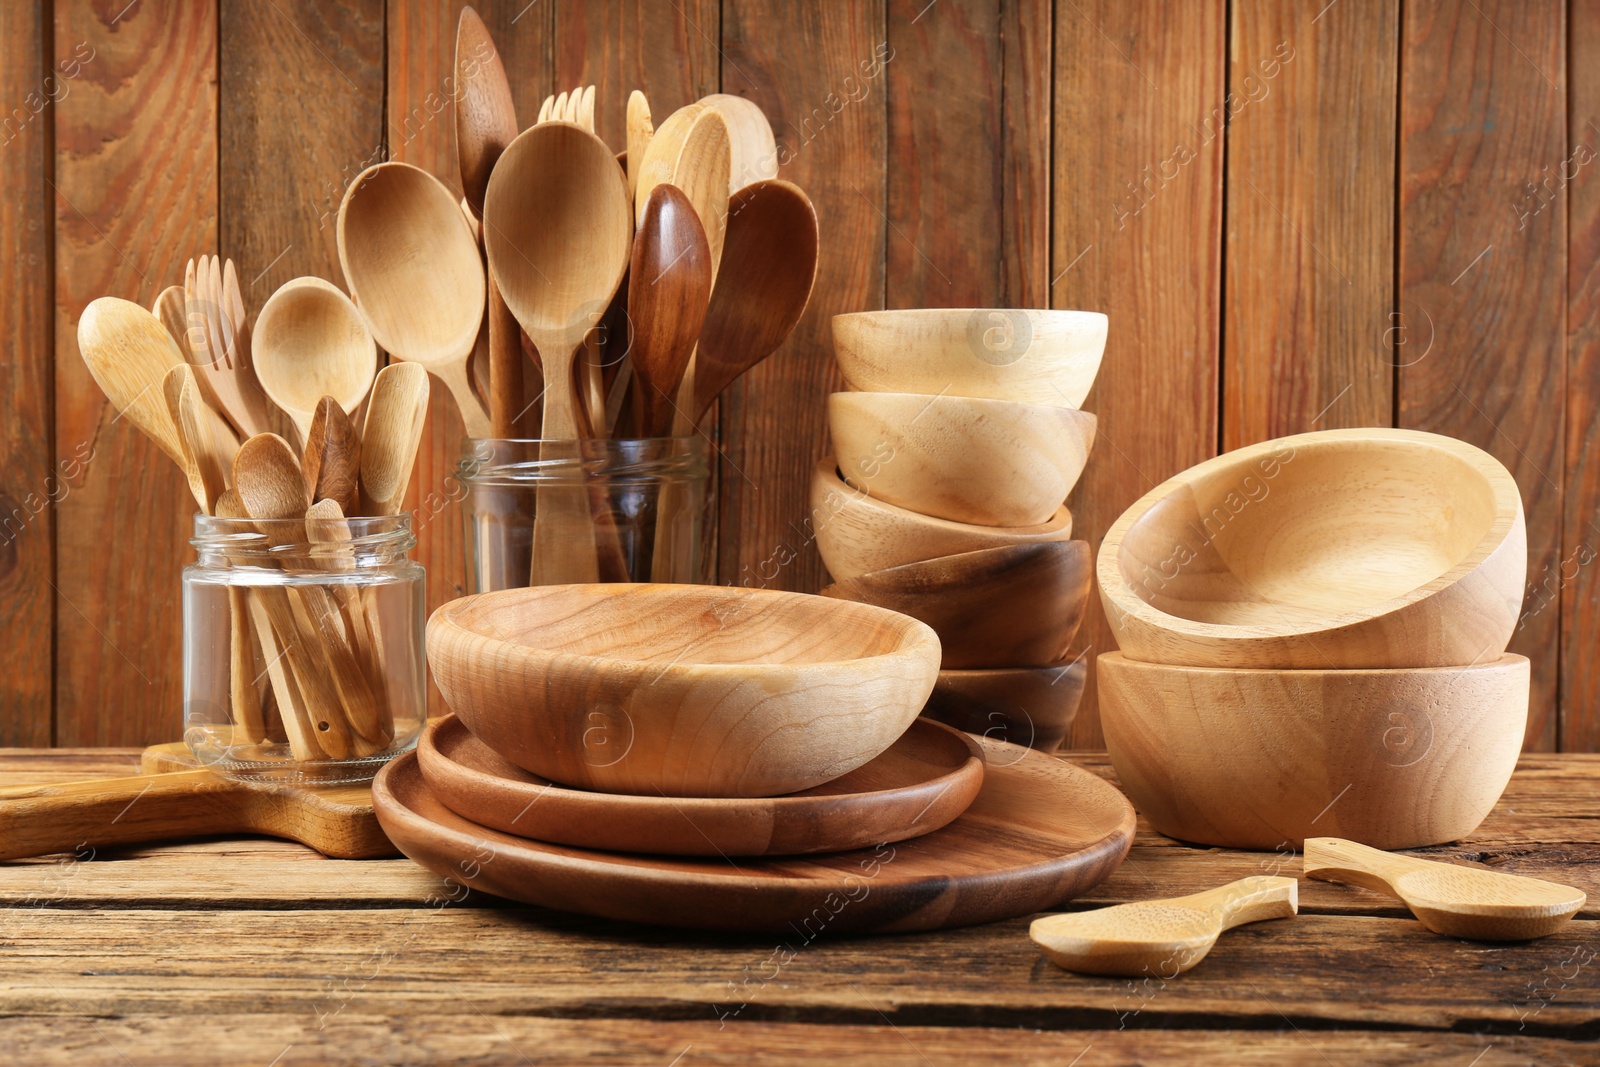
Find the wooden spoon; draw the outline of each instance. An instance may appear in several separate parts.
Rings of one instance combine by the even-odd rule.
[[[230,426],[202,397],[195,368],[186,364],[172,367],[164,381],[164,395],[185,456],[187,474],[198,505],[205,514],[214,514],[217,499],[231,486],[232,466],[239,444]]]
[[[704,231],[685,193],[670,184],[657,186],[650,195],[634,245],[628,293],[628,316],[635,329],[631,351],[639,406],[637,435],[647,438],[669,434],[674,420],[674,399],[705,319],[711,287],[710,251]]]
[[[721,257],[728,205],[727,190],[730,165],[730,145],[727,125],[719,112],[704,105],[692,104],[672,114],[651,139],[640,163],[638,184],[635,194],[636,222],[641,222],[650,193],[657,185],[668,183],[683,189],[701,220],[711,252],[712,272],[715,279]]]
[[[692,411],[692,422],[697,425],[717,396],[735,380],[782,345],[803,315],[813,287],[818,259],[818,226],[814,208],[804,192],[791,183],[777,179],[757,182],[730,198],[721,280],[713,291],[695,361],[692,404],[679,403]]]
[[[636,196],[639,178],[639,170],[654,132],[649,105],[645,94],[636,89],[629,96],[626,113],[626,170],[630,196]]]
[[[347,414],[356,410],[370,390],[378,359],[375,341],[354,304],[339,288],[320,278],[300,277],[283,284],[268,300],[257,318],[252,345],[258,379],[269,398],[290,416],[303,442],[307,438],[316,407],[323,396],[332,396]]]
[[[504,148],[516,137],[518,130],[514,103],[504,67],[486,27],[473,7],[464,5],[459,16],[455,52],[456,91],[454,106],[457,153],[464,195],[475,217],[481,219],[484,197],[493,168]]]
[[[1222,932],[1242,924],[1297,915],[1297,881],[1286,877],[1253,876],[1207,891],[1178,898],[1130,903],[1091,911],[1051,915],[1033,921],[1029,935],[1051,961],[1065,969],[1086,974],[1171,978],[1195,966],[1209,951]]]
[[[728,126],[730,138],[730,177],[728,193],[730,198],[740,190],[758,181],[776,178],[778,171],[778,155],[774,134],[769,121],[759,105],[744,97],[720,93],[706,96],[699,102],[718,111]]]
[[[1303,872],[1307,877],[1356,885],[1401,899],[1429,930],[1443,935],[1480,940],[1521,940],[1543,937],[1555,932],[1586,904],[1586,894],[1580,890],[1548,881],[1386,853],[1348,840],[1328,837],[1304,840]]]
[[[192,350],[189,342],[189,332],[186,299],[184,289],[180,284],[168,287],[161,292],[152,306],[151,311],[165,326],[183,354],[187,362],[193,362]]]
[[[89,371],[110,402],[182,468],[188,470],[181,443],[165,399],[164,382],[169,369],[184,362],[183,354],[165,327],[154,315],[136,303],[113,297],[101,297],[88,304],[78,324],[78,345]]]
[[[427,373],[417,364],[398,363],[385,367],[377,376],[363,429],[360,465],[363,509],[367,516],[398,514],[408,487],[427,411],[429,384]]]
[[[441,378],[455,399],[470,437],[489,435],[489,420],[471,389],[468,367],[484,316],[486,285],[483,263],[465,216],[447,187],[425,171],[405,163],[387,162],[368,168],[350,185],[339,208],[336,239],[342,266],[356,304],[379,344],[395,358],[416,363]]]
[[[359,510],[359,484],[361,440],[352,422],[338,402],[332,396],[325,396],[318,402],[307,436],[303,457],[303,472],[312,500],[334,500],[346,515]]]

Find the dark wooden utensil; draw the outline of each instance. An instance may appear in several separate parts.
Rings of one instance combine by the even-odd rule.
[[[639,412],[637,430],[640,437],[665,436],[672,431],[675,398],[704,323],[712,286],[712,266],[705,232],[687,196],[675,186],[662,183],[650,193],[634,243],[628,286],[628,312],[633,328],[632,355]]]
[[[324,396],[315,409],[302,460],[304,478],[313,500],[330,499],[336,501],[344,515],[359,515],[360,437],[352,422],[334,398]]]

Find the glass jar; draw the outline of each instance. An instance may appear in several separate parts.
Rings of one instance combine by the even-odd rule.
[[[230,777],[302,784],[348,783],[369,780],[386,761],[413,746],[426,715],[424,570],[408,556],[416,543],[409,515],[331,520],[245,520],[196,515],[193,541],[199,559],[183,570],[185,740],[200,762]]]
[[[696,584],[708,583],[711,549],[709,440],[702,435],[669,438],[548,441],[508,439],[469,439],[456,475],[462,488],[469,593],[526,586],[583,582],[664,582]]]

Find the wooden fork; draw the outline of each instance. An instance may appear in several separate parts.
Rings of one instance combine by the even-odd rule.
[[[249,325],[232,260],[222,263],[217,256],[202,256],[198,261],[190,260],[186,268],[184,285],[188,346],[184,346],[229,421],[245,438],[273,430],[270,404],[256,379],[250,358]]]

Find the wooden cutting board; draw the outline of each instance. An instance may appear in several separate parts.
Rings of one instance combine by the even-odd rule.
[[[1069,763],[1014,745],[980,739],[987,763],[983,788],[966,812],[946,827],[924,837],[847,852],[797,857],[742,859],[624,855],[541,843],[484,828],[451,812],[431,791],[412,753],[387,765],[372,786],[379,821],[402,852],[437,874],[499,896],[561,910],[630,921],[707,929],[780,932],[808,940],[820,933],[927,930],[996,921],[1053,907],[1087,891],[1114,871],[1129,850],[1136,822],[1132,806],[1112,785]]]
[[[0,860],[208,835],[263,834],[299,841],[331,857],[348,859],[391,857],[397,854],[374,816],[369,784],[312,787],[236,781],[202,768],[184,744],[156,745],[143,753],[141,776],[0,789]]]

